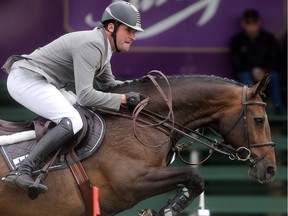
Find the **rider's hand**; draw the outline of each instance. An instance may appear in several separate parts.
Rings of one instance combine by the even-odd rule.
[[[139,93],[135,92],[130,92],[126,94],[125,93],[126,99],[126,107],[130,109],[131,110],[133,110],[140,102],[142,100],[146,98],[147,97]]]

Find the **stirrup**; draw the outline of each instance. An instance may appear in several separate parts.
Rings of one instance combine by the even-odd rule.
[[[39,195],[40,194],[47,192],[48,188],[48,187],[42,184],[40,184],[40,183],[42,179],[42,178],[46,176],[44,173],[40,173],[37,178],[34,182],[33,184],[28,187],[27,194],[32,200],[36,199]],[[42,187],[42,192],[41,190]]]

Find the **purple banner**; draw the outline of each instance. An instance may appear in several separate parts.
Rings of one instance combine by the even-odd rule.
[[[239,30],[241,16],[244,10],[248,8],[256,8],[260,13],[263,18],[266,29],[277,35],[285,24],[285,0],[280,0],[276,3],[269,0],[151,0],[147,1],[139,0],[130,0],[139,10],[142,17],[142,25],[146,32],[137,33],[137,39],[133,46],[171,47],[218,48],[227,46],[227,42],[235,31]],[[69,31],[73,31],[86,29],[90,29],[100,24],[101,15],[106,7],[113,1],[91,0],[82,1],[80,0],[66,0],[65,8],[66,26]]]
[[[138,8],[142,16],[142,25],[146,32],[137,34],[137,40],[133,43],[130,51],[126,53],[114,53],[112,60],[113,71],[117,78],[128,78],[141,76],[154,69],[162,70],[166,74],[211,74],[229,77],[233,77],[234,73],[231,69],[228,53],[228,44],[232,35],[241,29],[240,21],[243,11],[248,8],[256,8],[262,17],[264,28],[273,33],[277,37],[283,35],[286,29],[286,0],[273,1],[269,0],[128,0]],[[1,0],[0,5],[0,45],[1,49],[0,62],[1,67],[10,55],[30,53],[37,48],[43,46],[69,31],[74,31],[91,29],[98,25],[104,10],[113,1],[109,0],[57,0],[53,1],[41,0]],[[0,77],[6,77],[5,73],[0,71]]]

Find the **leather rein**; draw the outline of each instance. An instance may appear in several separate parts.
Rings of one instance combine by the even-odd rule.
[[[203,163],[211,157],[214,152],[218,152],[227,156],[232,160],[245,161],[250,161],[253,167],[260,161],[264,159],[273,149],[275,144],[273,142],[250,144],[248,132],[247,113],[247,106],[255,105],[260,106],[266,106],[267,103],[255,101],[246,101],[247,90],[247,86],[243,86],[242,101],[242,108],[239,117],[228,132],[223,137],[227,137],[243,117],[244,129],[244,137],[246,141],[246,146],[242,146],[236,149],[223,141],[219,142],[215,139],[209,137],[197,131],[175,123],[174,119],[174,115],[172,107],[172,91],[168,80],[162,72],[153,69],[147,76],[152,82],[166,103],[169,111],[167,116],[163,116],[145,109],[145,108],[149,101],[149,97],[147,97],[138,104],[133,111],[132,116],[129,114],[98,109],[98,111],[127,118],[132,119],[134,135],[140,143],[146,146],[156,148],[168,143],[170,140],[173,144],[172,150],[177,153],[178,157],[185,163],[189,165],[198,165]],[[181,152],[190,146],[191,146],[191,143],[185,144],[178,144],[172,141],[172,135],[176,133],[194,140],[192,143],[199,143],[209,148],[209,155],[203,160],[196,164],[188,162],[181,156]],[[153,127],[166,134],[170,139],[156,146],[152,146],[142,141],[137,135],[136,126],[143,127],[141,128]],[[265,146],[272,146],[263,156],[256,160],[252,156],[251,148],[262,147]],[[150,73],[155,73],[163,77],[167,84],[168,88],[168,97],[164,92],[154,77]],[[222,138],[222,136],[217,133],[213,129],[209,128],[217,137]],[[146,117],[146,120],[138,118],[139,114]]]

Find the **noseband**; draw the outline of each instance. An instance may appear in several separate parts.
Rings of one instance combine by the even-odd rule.
[[[247,93],[247,86],[245,85],[243,86],[242,99],[242,108],[239,116],[237,120],[226,134],[227,135],[223,136],[224,138],[228,136],[234,128],[240,121],[243,115],[244,138],[246,142],[246,146],[239,147],[236,151],[236,153],[232,157],[230,156],[228,157],[232,160],[236,159],[241,161],[245,161],[249,160],[250,161],[252,166],[254,166],[260,161],[264,159],[273,149],[275,145],[274,142],[251,144],[249,140],[248,128],[247,117],[247,106],[253,106],[251,105],[262,106],[266,107],[266,103],[258,101],[247,101],[246,97]],[[263,147],[264,146],[271,146],[271,147],[263,156],[256,160],[252,158],[251,148]],[[246,157],[241,157],[239,154],[241,151],[242,155],[246,150]]]

